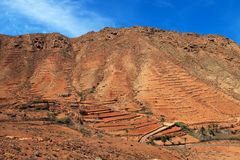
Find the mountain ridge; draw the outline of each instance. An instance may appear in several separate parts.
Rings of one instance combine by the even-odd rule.
[[[158,65],[157,58],[167,69],[168,65],[164,62],[168,62],[172,65],[187,73],[187,76],[191,76],[198,79],[220,93],[223,92],[228,95],[228,99],[232,97],[236,99],[236,101],[232,99],[236,104],[240,97],[240,84],[238,78],[240,74],[238,67],[240,67],[240,49],[237,44],[225,37],[212,35],[201,36],[194,33],[186,33],[170,32],[154,28],[146,27],[123,28],[125,29],[106,28],[98,32],[91,32],[77,38],[68,38],[58,33],[44,34],[31,34],[14,37],[8,37],[1,41],[1,63],[3,70],[1,76],[3,89],[9,78],[16,78],[22,82],[19,84],[17,80],[8,86],[22,89],[13,90],[11,96],[14,97],[17,92],[17,97],[21,98],[22,94],[26,97],[38,98],[42,96],[48,99],[54,99],[58,100],[65,99],[61,96],[68,95],[69,101],[80,101],[79,93],[86,93],[93,88],[98,93],[88,94],[90,99],[96,99],[100,100],[102,96],[106,99],[118,99],[121,97],[127,101],[133,101],[135,92],[138,92],[137,85],[143,80],[139,76],[142,71],[146,69],[144,65],[153,69],[150,73],[157,72],[168,72],[166,69],[153,66]],[[9,90],[4,92],[1,96],[9,94]],[[112,67],[112,72],[117,72],[112,74],[109,69]],[[10,51],[10,53],[4,52],[4,50]],[[172,72],[178,71],[174,68]],[[116,85],[112,88],[110,84]],[[125,97],[132,97],[130,100]],[[53,84],[48,84],[49,80]],[[106,75],[110,77],[105,79]],[[116,86],[119,83],[120,88]],[[122,78],[121,82],[117,81]],[[4,75],[4,71],[8,73]],[[106,90],[105,86],[109,87]],[[29,95],[30,92],[34,92]]]

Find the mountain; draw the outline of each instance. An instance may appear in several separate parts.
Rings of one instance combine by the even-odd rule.
[[[197,132],[203,127],[218,125],[215,135],[211,137],[213,141],[218,129],[222,127],[221,134],[227,129],[228,136],[232,136],[229,130],[238,132],[240,113],[240,48],[238,44],[225,37],[217,35],[201,35],[194,33],[180,33],[172,31],[168,31],[147,27],[133,27],[131,28],[105,28],[98,32],[90,32],[82,36],[74,38],[69,38],[57,33],[45,34],[31,34],[12,37],[0,34],[0,120],[5,128],[10,128],[14,127],[3,123],[15,123],[24,122],[29,123],[33,121],[49,122],[51,119],[50,114],[54,114],[54,122],[56,117],[69,118],[69,125],[76,130],[76,125],[81,124],[81,127],[86,127],[93,132],[101,131],[117,139],[116,135],[134,142],[150,134],[151,138],[162,132],[152,133],[166,126],[165,132],[174,133],[171,138],[182,137],[178,134],[184,130],[180,123],[185,125]],[[161,148],[161,152],[166,152],[167,159],[187,157],[176,149],[173,155],[166,149]],[[202,149],[192,146],[196,151],[187,150],[192,154],[188,157],[194,159]],[[198,139],[196,143],[204,143],[198,134],[190,138]],[[234,157],[234,148],[230,157]],[[56,130],[61,130],[57,124]],[[23,129],[29,125],[24,124]],[[224,140],[230,140],[225,136]],[[236,133],[235,138],[240,136]],[[183,130],[179,132],[178,127]],[[136,152],[131,152],[136,156]],[[111,154],[116,156],[116,152]]]

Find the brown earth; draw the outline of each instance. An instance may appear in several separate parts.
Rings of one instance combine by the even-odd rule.
[[[216,124],[220,126],[232,126],[230,130],[239,130],[240,110],[240,49],[239,45],[227,38],[217,35],[200,35],[193,33],[180,33],[145,27],[133,27],[120,29],[106,28],[98,32],[91,32],[79,37],[70,39],[58,33],[44,34],[32,34],[13,37],[0,34],[0,126],[2,131],[0,135],[1,139],[1,157],[11,159],[20,154],[19,159],[32,158],[68,159],[66,158],[93,159],[99,157],[103,159],[149,159],[153,158],[176,159],[206,159],[205,154],[207,148],[193,145],[194,151],[186,149],[179,152],[178,147],[153,146],[137,143],[139,138],[164,126],[164,122],[183,122],[192,128]],[[184,136],[188,137],[187,144],[193,141],[204,146],[205,142],[199,142],[188,135],[179,135],[179,128],[171,128],[157,135],[162,135],[169,133],[184,142]],[[235,144],[239,141],[234,141],[232,146],[231,140],[218,141],[231,147],[226,156],[233,159],[240,155]],[[220,145],[210,145],[209,149],[219,152],[225,148]],[[79,126],[81,131],[88,130],[93,134],[86,137],[79,130]],[[37,137],[54,139],[49,144],[47,139],[39,143]],[[102,139],[97,136],[98,131],[102,134]],[[212,159],[221,157],[213,155]],[[66,150],[66,144],[71,147]],[[50,151],[46,148],[56,148]],[[186,155],[192,152],[191,156]],[[13,148],[17,146],[17,151]],[[225,151],[221,152],[225,156]]]

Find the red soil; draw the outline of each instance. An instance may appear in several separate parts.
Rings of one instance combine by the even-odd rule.
[[[23,133],[33,124],[29,122],[19,126],[17,122],[28,121],[56,121],[57,115],[66,115],[60,119],[64,122],[70,121],[68,125],[78,128],[80,124],[92,130],[93,135],[100,130],[109,135],[119,132],[118,136],[125,138],[129,135],[136,136],[143,135],[163,125],[160,121],[172,122],[176,121],[183,122],[191,126],[206,125],[213,123],[233,125],[239,124],[240,110],[240,83],[239,79],[240,57],[240,49],[238,44],[224,37],[215,35],[206,35],[202,36],[192,33],[180,33],[145,27],[133,27],[120,29],[106,28],[98,32],[94,32],[72,39],[56,33],[48,34],[35,34],[12,37],[0,34],[0,117],[1,125],[5,127],[4,131],[9,131],[10,137],[1,137],[1,146],[4,150],[0,151],[4,158],[13,159],[19,153],[13,146],[29,145],[25,141],[15,137],[11,139],[12,133]],[[43,159],[49,158],[47,154],[54,156],[59,148],[55,147],[60,145],[60,153],[58,158],[74,158],[78,156],[84,159],[93,159],[100,152],[106,153],[105,159],[116,159],[118,154],[122,160],[124,154],[129,155],[126,159],[147,159],[154,158],[149,150],[147,144],[140,148],[136,147],[137,152],[127,147],[130,143],[122,144],[119,139],[105,142],[99,141],[105,145],[91,146],[97,139],[88,143],[89,139],[81,138],[75,142],[79,135],[57,125],[41,126],[39,130],[36,126],[23,138],[34,138],[29,144],[34,146],[34,150],[29,147],[21,151],[20,158],[26,159],[36,151],[38,147],[42,150],[43,144],[33,137],[38,136],[36,130],[47,133],[46,137],[52,136],[55,141],[48,148],[55,148],[48,152],[44,149]],[[194,150],[188,150],[181,156],[186,159],[188,151],[193,153],[190,158],[195,159],[200,155],[200,159],[228,157],[235,158],[239,155],[236,147],[231,146],[229,153],[225,152],[226,147],[208,147],[219,152],[224,152],[219,156],[212,154],[204,148],[194,146]],[[161,152],[160,159],[180,159],[179,154],[175,153],[177,157],[172,157],[168,149],[162,149],[158,150]],[[101,148],[114,146],[113,142],[118,144],[111,154],[102,150]],[[62,145],[58,142],[69,138],[68,134],[74,136]],[[174,128],[163,132],[168,133],[174,132]],[[81,111],[86,111],[87,115],[80,115]],[[77,149],[82,144],[88,147]],[[158,154],[155,147],[152,152]],[[8,122],[17,123],[12,126]],[[62,131],[63,137],[58,138]],[[149,153],[148,156],[139,153]],[[90,151],[97,151],[92,155]],[[202,153],[207,153],[206,158]]]

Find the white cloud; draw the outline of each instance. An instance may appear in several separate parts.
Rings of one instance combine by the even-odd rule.
[[[61,0],[63,1],[57,0],[2,0],[0,3],[6,6],[9,10],[13,11],[17,14],[20,14],[32,20],[40,23],[49,27],[54,28],[58,31],[61,31],[71,36],[77,36],[92,30],[97,30],[105,26],[112,26],[113,22],[109,19],[101,16],[96,13],[85,8],[83,4],[83,0],[77,2],[79,3],[74,3],[74,1],[68,0]]]

